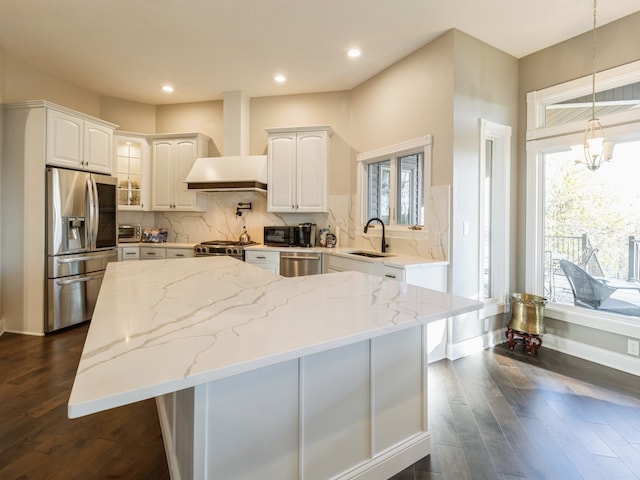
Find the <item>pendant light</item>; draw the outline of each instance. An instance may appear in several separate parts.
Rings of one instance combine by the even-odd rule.
[[[597,0],[593,0],[593,36],[592,71],[592,113],[591,118],[588,122],[584,135],[583,150],[584,160],[578,160],[577,163],[584,163],[590,171],[594,171],[598,169],[602,163],[610,160],[608,152],[606,151],[604,139],[604,132],[601,124],[595,113],[596,93],[595,81],[596,71],[596,54],[597,36],[596,32],[597,20]]]

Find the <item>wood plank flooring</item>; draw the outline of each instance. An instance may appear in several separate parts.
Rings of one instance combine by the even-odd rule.
[[[453,362],[441,361],[429,366],[429,419],[432,436],[432,455],[394,476],[394,480],[463,479],[563,479],[640,479],[640,377],[625,374],[543,348],[534,357],[500,346]],[[87,329],[85,325],[53,335],[40,337],[5,334],[0,337],[0,479],[144,479],[163,480],[169,477],[155,403],[151,400],[72,420],[66,417],[66,406]]]

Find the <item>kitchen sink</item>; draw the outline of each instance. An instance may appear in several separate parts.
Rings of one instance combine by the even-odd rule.
[[[394,256],[384,253],[373,252],[365,251],[355,251],[351,252],[345,252],[351,255],[355,255],[364,257],[373,258],[380,258]]]

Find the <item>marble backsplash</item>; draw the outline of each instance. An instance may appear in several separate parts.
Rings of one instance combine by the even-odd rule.
[[[161,227],[168,230],[168,241],[194,243],[212,240],[237,240],[245,226],[252,241],[263,242],[263,225],[296,225],[303,222],[317,223],[318,230],[327,225],[338,238],[338,246],[379,251],[380,247],[379,227],[375,229],[373,234],[365,235],[357,218],[356,196],[344,195],[329,195],[329,213],[305,214],[284,214],[267,212],[265,194],[256,192],[201,193],[205,198],[205,212],[145,212],[119,211],[119,223],[139,223],[144,227]],[[395,230],[387,232],[388,252],[421,257],[436,260],[447,260],[449,256],[450,232],[450,185],[430,187],[425,206],[425,224],[422,230]],[[242,210],[242,215],[236,215],[236,205],[251,202],[252,210]]]

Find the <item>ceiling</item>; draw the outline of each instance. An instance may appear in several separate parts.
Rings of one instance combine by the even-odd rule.
[[[102,1],[80,0],[0,0],[0,47],[8,55],[33,65],[49,74],[71,82],[102,95],[157,105],[221,99],[224,91],[241,90],[252,97],[346,90],[354,87],[452,28],[456,28],[501,50],[519,58],[590,30],[593,22],[591,0],[177,0],[116,0]],[[598,6],[598,26],[639,11],[638,2],[627,0],[608,0]],[[357,59],[347,58],[346,51],[353,46],[359,47],[363,54]],[[276,84],[272,79],[277,72],[287,76],[285,84]],[[172,84],[176,89],[171,95],[160,91],[164,83]]]

